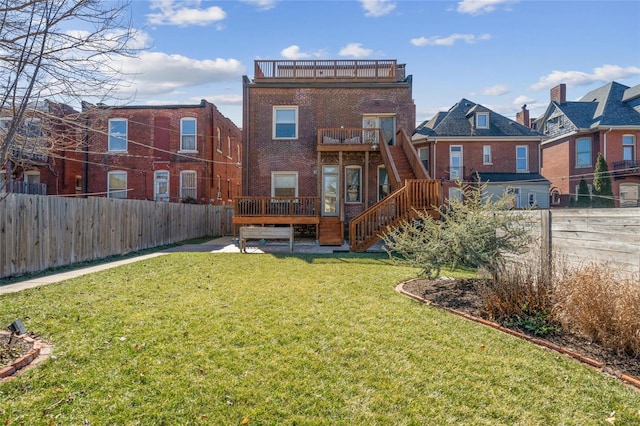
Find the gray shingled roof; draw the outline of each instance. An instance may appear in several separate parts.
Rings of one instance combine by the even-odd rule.
[[[577,101],[561,103],[552,102],[549,106],[554,106],[564,113],[569,120],[577,127],[582,129],[591,128],[596,128],[600,126],[635,126],[640,125],[640,113],[628,103],[640,95],[640,85],[630,88],[614,81],[589,92]],[[554,114],[554,107],[549,107],[543,116],[535,121],[541,129],[545,122]]]
[[[413,133],[427,136],[452,137],[467,137],[471,136],[492,137],[517,137],[542,136],[538,132],[503,116],[481,105],[463,98],[447,112],[439,112],[431,120],[421,123]],[[474,113],[480,111],[489,113],[489,123],[490,125],[488,129],[479,129],[475,128],[475,118]]]
[[[538,173],[478,173],[480,181],[492,183],[516,183],[516,182],[532,184],[550,184],[551,182]]]

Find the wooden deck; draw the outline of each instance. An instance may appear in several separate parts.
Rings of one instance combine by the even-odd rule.
[[[318,232],[317,227],[320,222],[320,202],[318,197],[236,197],[234,200],[234,214],[233,218],[234,234],[237,227],[241,225],[258,225],[262,226],[271,225],[316,225],[316,238]]]

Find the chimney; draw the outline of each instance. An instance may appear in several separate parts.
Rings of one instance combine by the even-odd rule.
[[[527,127],[531,127],[531,121],[529,117],[529,110],[527,110],[527,106],[525,103],[522,107],[521,111],[517,112],[516,115],[516,122],[526,126]]]
[[[562,83],[552,88],[550,92],[550,97],[552,102],[560,103],[561,104],[566,103],[566,84]]]

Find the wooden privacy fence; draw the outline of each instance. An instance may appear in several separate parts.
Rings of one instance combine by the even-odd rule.
[[[80,262],[93,260],[206,236],[215,237],[232,233],[233,207],[100,198],[75,198],[14,194],[10,194],[0,201],[0,278],[48,269]]]
[[[576,267],[593,263],[607,265],[622,277],[640,280],[640,208],[620,208],[616,209],[570,209],[534,210],[526,213],[528,224],[534,237],[540,244],[540,257],[543,263],[552,261],[552,255],[567,266]]]

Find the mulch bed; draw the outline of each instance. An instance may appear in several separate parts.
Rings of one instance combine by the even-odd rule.
[[[481,299],[476,289],[479,280],[471,279],[452,280],[448,279],[435,280],[420,279],[407,282],[401,287],[407,293],[429,301],[439,306],[461,312],[477,318],[489,319],[483,313]],[[616,375],[627,375],[640,381],[640,358],[603,347],[583,337],[566,333],[550,335],[542,337],[534,336],[526,330],[511,327],[512,330],[546,341],[588,358],[598,361],[604,365],[603,369]],[[507,327],[504,323],[500,325]]]

